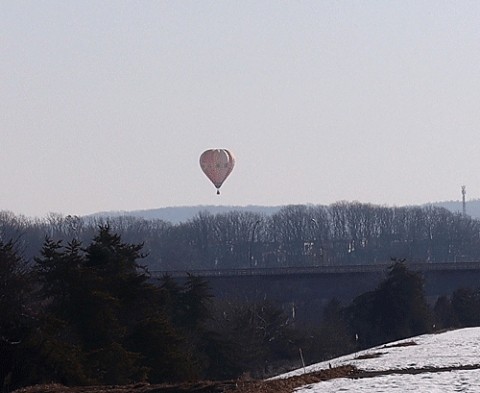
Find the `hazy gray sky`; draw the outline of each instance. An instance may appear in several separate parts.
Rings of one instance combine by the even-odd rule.
[[[219,1],[88,1],[39,1],[5,0],[0,2],[0,209],[39,217],[51,212],[86,214],[104,210],[129,210],[181,205],[217,204],[222,205],[281,205],[297,203],[329,204],[341,200],[400,205],[460,198],[460,186],[467,185],[467,199],[480,198],[480,1],[263,1],[259,0]],[[229,148],[236,154],[237,164],[218,197],[213,186],[200,170],[198,159],[203,150],[214,147]]]

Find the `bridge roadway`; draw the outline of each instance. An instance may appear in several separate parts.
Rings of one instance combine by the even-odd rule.
[[[190,270],[154,271],[150,272],[153,278],[160,278],[165,275],[169,275],[173,278],[186,278],[189,274],[199,277],[209,278],[212,277],[233,277],[256,276],[277,276],[300,275],[325,274],[385,273],[393,263],[383,264],[356,265],[324,266],[285,267],[273,268],[254,268],[232,269],[194,269]],[[406,263],[407,267],[411,270],[420,272],[447,271],[472,271],[480,270],[480,262],[450,262],[448,263]]]
[[[322,310],[327,302],[334,298],[346,304],[361,294],[375,289],[382,280],[386,278],[391,263],[386,264],[274,268],[229,269],[221,270],[194,270],[188,271],[151,272],[153,278],[161,278],[165,273],[183,283],[189,274],[206,279],[211,290],[216,299],[228,301],[260,301],[267,300],[282,307],[286,312],[295,315],[296,320],[306,322],[315,322],[321,319]],[[458,262],[456,263],[407,263],[408,269],[421,273],[425,281],[425,293],[429,302],[433,304],[439,296],[445,295],[450,296],[457,288],[480,288],[480,262]]]

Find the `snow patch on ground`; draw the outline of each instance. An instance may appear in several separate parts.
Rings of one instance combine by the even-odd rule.
[[[303,387],[294,391],[297,393],[328,393],[341,392],[374,393],[386,392],[391,393],[416,392],[419,393],[450,393],[459,392],[478,393],[480,389],[480,370],[464,371],[457,371],[434,373],[427,373],[415,375],[408,375],[400,374],[369,378],[359,379],[335,379]]]
[[[357,379],[340,378],[311,385],[297,389],[296,393],[356,392],[360,393],[393,392],[474,392],[480,392],[480,369],[433,372],[424,372],[416,374],[399,374],[403,371],[415,369],[444,368],[480,365],[480,328],[467,328],[436,334],[430,334],[402,340],[316,364],[281,375],[275,378],[287,378],[291,376],[318,371],[349,364],[365,371],[383,371],[396,370],[400,373]],[[404,345],[413,343],[416,345]]]

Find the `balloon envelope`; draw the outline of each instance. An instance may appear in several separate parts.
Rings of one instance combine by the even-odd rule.
[[[217,194],[220,194],[219,189],[232,171],[235,164],[235,159],[232,153],[226,149],[210,149],[203,152],[200,157],[200,165],[202,170],[214,185],[217,189]]]

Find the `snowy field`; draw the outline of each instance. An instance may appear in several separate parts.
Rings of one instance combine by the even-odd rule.
[[[473,370],[471,371],[458,371],[434,373],[427,373],[415,375],[406,375],[400,374],[381,377],[376,377],[360,379],[347,379],[341,378],[303,387],[294,391],[297,393],[328,393],[341,392],[378,393],[382,392],[389,393],[418,392],[416,393],[446,393],[461,392],[476,393],[480,392],[480,370]]]
[[[283,378],[308,372],[313,372],[338,366],[351,364],[361,370],[370,371],[381,371],[394,370],[398,372],[387,375],[356,379],[341,378],[310,385],[297,389],[295,393],[317,393],[350,392],[366,393],[387,392],[416,392],[420,393],[429,392],[480,392],[480,328],[468,328],[437,334],[425,335],[403,340],[362,351],[325,362],[320,363],[285,374],[277,378]],[[416,369],[462,367],[479,365],[479,369],[427,372],[421,372],[414,375]],[[398,344],[413,342],[417,345],[398,346]]]

